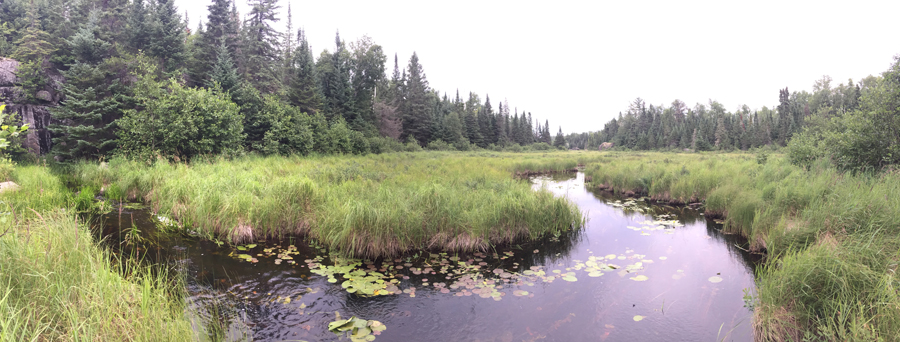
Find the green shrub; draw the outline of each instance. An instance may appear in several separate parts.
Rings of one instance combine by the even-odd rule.
[[[153,160],[157,155],[174,159],[189,159],[198,155],[211,154],[230,155],[242,150],[243,126],[238,106],[229,99],[228,95],[214,90],[187,88],[173,79],[166,82],[156,82],[152,77],[152,67],[147,74],[138,76],[138,84],[135,88],[136,109],[127,110],[122,118],[118,120],[120,153],[144,160]]]
[[[793,164],[804,168],[809,169],[813,162],[823,156],[823,151],[818,145],[819,137],[809,132],[803,132],[794,135],[787,145],[788,155],[789,161]]]
[[[453,146],[447,143],[442,140],[438,139],[439,140],[430,141],[426,147],[427,150],[436,151],[449,151],[454,150]]]

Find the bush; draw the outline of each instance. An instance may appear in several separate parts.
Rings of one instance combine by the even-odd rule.
[[[122,153],[145,160],[152,160],[158,155],[171,159],[190,158],[205,154],[234,154],[242,150],[243,130],[242,118],[237,105],[230,101],[227,94],[212,90],[188,88],[171,79],[166,83],[154,81],[151,75],[141,75],[135,90],[137,109],[126,110],[124,116],[119,121],[119,141]]]
[[[426,147],[427,150],[436,151],[449,151],[454,150],[453,146],[447,143],[442,140],[438,139],[439,140],[430,141]]]
[[[819,137],[807,131],[794,135],[787,145],[789,161],[793,164],[804,168],[808,170],[813,162],[824,155],[823,151],[818,145]]]
[[[506,152],[512,152],[519,153],[524,151],[524,149],[521,145],[517,144],[511,144],[503,148],[503,151]]]
[[[409,152],[416,152],[424,150],[422,148],[417,141],[412,135],[409,135],[406,143],[404,146],[404,151]]]
[[[537,151],[548,151],[554,149],[554,147],[544,142],[538,142],[540,143],[535,143],[528,146],[529,151],[530,150]]]

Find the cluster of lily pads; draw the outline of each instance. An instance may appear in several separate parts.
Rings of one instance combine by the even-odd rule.
[[[642,226],[627,226],[628,229],[641,232],[641,235],[648,236],[653,232],[662,232],[666,234],[674,234],[675,228],[684,226],[681,222],[676,219],[673,219],[671,214],[664,214],[656,217],[655,221],[645,220],[637,223]]]
[[[353,342],[357,342],[374,341],[379,334],[386,329],[386,326],[380,322],[375,320],[366,320],[358,318],[354,316],[349,319],[343,320],[338,317],[336,321],[329,323],[328,328],[329,330],[339,336],[346,335]]]
[[[617,200],[612,201],[607,203],[612,206],[626,210],[634,211],[639,212],[643,212],[648,208],[645,202],[645,198],[632,198],[625,201]]]

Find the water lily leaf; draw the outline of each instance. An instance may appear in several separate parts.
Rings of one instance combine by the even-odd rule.
[[[574,275],[568,274],[562,277],[562,279],[566,281],[573,282],[577,281],[577,279]]]
[[[629,278],[632,280],[637,281],[645,281],[649,279],[647,276],[643,275],[638,275],[634,277]]]
[[[708,281],[710,281],[712,283],[718,283],[724,280],[722,278],[718,276],[713,276],[709,278],[708,277]]]
[[[633,318],[634,321],[637,322],[638,322],[644,319],[647,316],[635,315]]]
[[[603,275],[603,272],[599,271],[593,271],[588,274],[591,277],[598,277]]]
[[[659,260],[667,260],[667,257],[663,256],[659,257]]]
[[[245,246],[247,247],[245,248],[247,248],[251,249],[256,247],[258,245],[256,244],[249,244]]]
[[[246,251],[247,249],[246,247],[242,246],[237,246],[236,248],[241,251]]]

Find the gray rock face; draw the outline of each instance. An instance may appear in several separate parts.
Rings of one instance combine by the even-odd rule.
[[[18,71],[18,67],[19,63],[13,59],[5,58],[0,58],[0,87],[10,87],[14,86],[17,82],[17,78],[16,73]]]
[[[59,90],[64,80],[58,72],[54,71],[48,76],[52,89],[39,90],[34,97],[47,104],[32,104],[26,103],[26,98],[21,89],[17,87],[19,79],[16,75],[19,65],[17,61],[7,58],[0,58],[0,103],[6,104],[5,114],[21,119],[22,123],[28,125],[30,129],[26,132],[24,146],[32,153],[37,155],[49,153],[51,145],[51,137],[48,129],[51,119],[49,108],[56,105],[60,101],[61,94]]]

